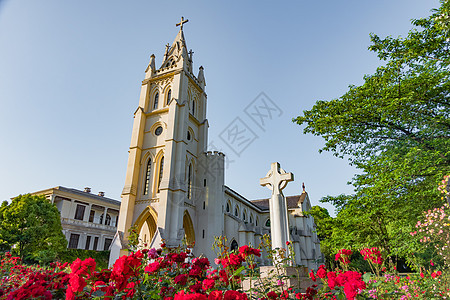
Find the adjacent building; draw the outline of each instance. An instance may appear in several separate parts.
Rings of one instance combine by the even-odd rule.
[[[91,189],[87,187],[82,191],[75,189],[58,186],[56,187],[32,193],[32,195],[43,195],[57,206],[60,214],[63,232],[68,242],[68,248],[92,250],[109,250],[111,244],[117,229],[120,205],[119,201],[105,197],[104,191],[97,194],[91,193]]]

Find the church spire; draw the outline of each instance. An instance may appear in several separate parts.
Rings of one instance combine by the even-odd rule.
[[[161,68],[169,67],[178,64],[178,62],[181,58],[189,64],[190,62],[189,56],[188,54],[187,47],[183,31],[183,25],[189,21],[188,19],[184,19],[184,17],[181,17],[181,21],[175,25],[181,27],[171,46],[166,45],[165,55],[164,56],[164,60],[161,66]]]

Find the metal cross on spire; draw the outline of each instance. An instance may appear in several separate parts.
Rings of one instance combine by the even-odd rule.
[[[177,23],[176,26],[180,26],[180,30],[183,30],[183,24],[188,22],[190,20],[186,19],[186,21],[182,15],[180,23]]]

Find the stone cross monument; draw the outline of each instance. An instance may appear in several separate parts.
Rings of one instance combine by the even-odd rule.
[[[272,249],[281,248],[287,249],[286,242],[289,241],[289,234],[288,213],[286,201],[282,191],[286,186],[288,182],[293,181],[294,177],[292,173],[287,173],[281,168],[279,162],[271,163],[271,168],[266,177],[260,179],[260,185],[268,187],[272,192],[271,198],[269,202],[271,237]]]

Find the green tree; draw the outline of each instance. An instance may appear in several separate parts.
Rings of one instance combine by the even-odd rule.
[[[8,245],[12,248],[11,251],[25,260],[37,261],[45,263],[54,260],[60,252],[64,251],[67,245],[67,241],[63,235],[59,212],[55,205],[43,196],[33,196],[28,194],[15,197],[9,205],[5,200],[0,207],[0,238],[3,243]]]
[[[407,239],[421,211],[443,204],[436,188],[437,184],[450,169],[450,85],[449,81],[450,71],[450,1],[446,0],[429,17],[412,21],[414,27],[405,38],[382,38],[372,33],[370,50],[376,53],[383,63],[374,74],[365,76],[362,86],[351,85],[348,92],[339,98],[328,101],[318,101],[313,107],[294,120],[300,125],[306,125],[304,132],[324,137],[326,145],[319,151],[330,151],[339,157],[348,157],[351,164],[360,169],[361,173],[353,178],[354,195],[328,196],[321,201],[334,204],[337,209],[336,225],[331,236],[333,247],[361,247],[368,245],[381,247],[389,253],[405,256],[412,251],[413,243]]]

